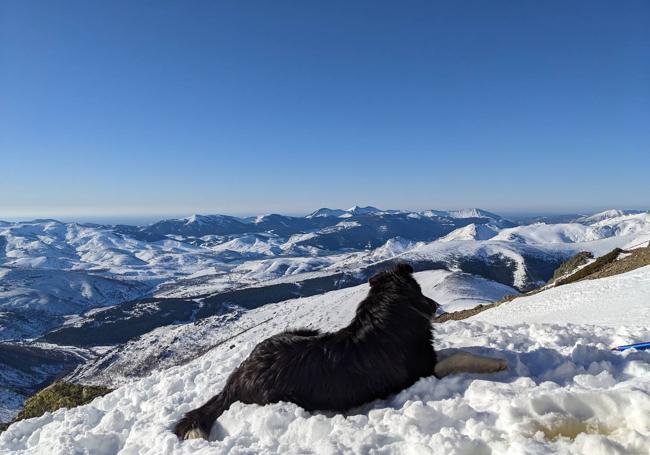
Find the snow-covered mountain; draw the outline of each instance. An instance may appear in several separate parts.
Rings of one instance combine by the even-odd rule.
[[[16,343],[39,347],[34,362],[48,366],[47,353],[51,346],[53,359],[60,358],[61,350],[75,349],[107,368],[83,377],[131,376],[119,373],[120,359],[149,351],[146,362],[124,362],[133,371],[149,371],[157,365],[172,366],[214,342],[208,331],[224,332],[225,327],[253,311],[301,298],[307,299],[363,285],[370,275],[397,260],[410,261],[428,284],[427,291],[447,311],[456,311],[545,284],[562,261],[584,250],[599,256],[617,247],[626,247],[650,240],[650,216],[647,212],[600,215],[570,223],[519,226],[495,214],[478,209],[416,212],[353,207],[347,210],[323,209],[305,217],[267,215],[246,219],[216,215],[163,221],[146,226],[79,224],[45,220],[0,224],[0,340],[15,340],[1,345],[0,349]],[[45,384],[66,371],[45,368],[25,382],[25,391],[35,384]],[[0,384],[0,409],[6,401],[14,411],[18,397]],[[96,352],[107,349],[115,355],[112,361]],[[0,369],[7,366],[0,355]],[[179,337],[169,342],[172,332]]]
[[[113,279],[79,270],[47,270],[35,268],[20,268],[0,266],[0,340],[31,338],[40,334],[44,331],[64,324],[66,316],[78,314],[93,308],[115,304],[142,297],[149,292],[150,287],[140,281],[123,279]]]
[[[330,217],[340,217],[348,212],[346,210],[325,208],[321,208],[306,216],[306,218]]]
[[[491,224],[482,224],[478,225],[473,223],[466,226],[455,230],[440,239],[440,241],[467,240],[486,240],[494,237],[500,229],[496,226]]]
[[[575,221],[586,224],[591,224],[614,219],[629,215],[635,215],[645,213],[638,210],[630,210],[610,209],[605,211],[590,215],[577,218]]]
[[[585,222],[589,217],[584,218],[582,223],[545,224],[541,223],[502,230],[492,239],[496,240],[517,241],[532,244],[552,244],[565,243],[588,242],[614,237],[633,236],[646,233],[650,222],[650,212],[641,212],[636,214],[626,214],[612,218],[597,216],[590,222]]]

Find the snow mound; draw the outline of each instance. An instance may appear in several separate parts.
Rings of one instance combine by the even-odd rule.
[[[479,305],[494,302],[508,295],[516,295],[520,292],[509,286],[474,275],[455,271],[451,272],[446,270],[434,270],[414,274],[421,286],[423,293],[434,300],[441,306],[441,310],[445,312],[453,312],[473,308]]]

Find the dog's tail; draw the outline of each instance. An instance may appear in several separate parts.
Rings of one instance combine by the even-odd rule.
[[[189,439],[208,439],[212,427],[217,418],[230,407],[232,403],[223,391],[211,399],[204,405],[187,413],[174,427],[174,432],[180,440]]]

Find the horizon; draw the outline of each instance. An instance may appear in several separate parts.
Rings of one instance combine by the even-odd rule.
[[[250,214],[264,212],[303,213],[320,206],[348,206],[350,201],[376,201],[379,207],[417,208],[486,207],[498,213],[591,211],[603,207],[647,207],[650,188],[646,170],[650,167],[650,60],[646,59],[650,41],[650,2],[571,2],[405,2],[398,8],[391,2],[306,4],[287,2],[130,2],[90,3],[76,0],[57,4],[41,0],[9,1],[0,6],[0,137],[3,173],[0,183],[0,217],[48,216],[61,217],[146,217],[198,213]]]
[[[264,212],[242,213],[207,212],[201,213],[181,213],[134,215],[118,214],[85,214],[57,216],[4,216],[0,215],[0,221],[15,223],[42,220],[52,220],[64,223],[116,224],[135,225],[147,225],[164,220],[188,218],[195,215],[205,216],[222,215],[238,218],[246,218],[265,215],[276,214],[293,217],[304,217],[318,210],[326,208],[331,209],[343,209],[340,207],[321,207],[305,212]],[[430,210],[450,211],[468,209],[480,209],[515,221],[528,218],[548,216],[575,215],[586,216],[610,210],[614,210],[650,212],[650,208],[612,207],[572,211],[523,211],[505,212],[476,206],[444,208],[434,207],[410,210],[399,208],[386,208],[371,204],[356,204],[342,210],[347,210],[356,206],[361,207],[371,206],[383,211],[396,210],[404,210],[408,212],[420,212]]]

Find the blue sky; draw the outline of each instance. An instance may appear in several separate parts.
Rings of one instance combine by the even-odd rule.
[[[0,7],[0,218],[42,216],[153,216],[157,214],[303,212],[322,206],[345,207],[359,203],[388,208],[419,209],[477,206],[507,213],[586,211],[609,207],[650,208],[650,26],[650,1],[406,1],[402,2],[294,1],[17,1],[5,0]]]

